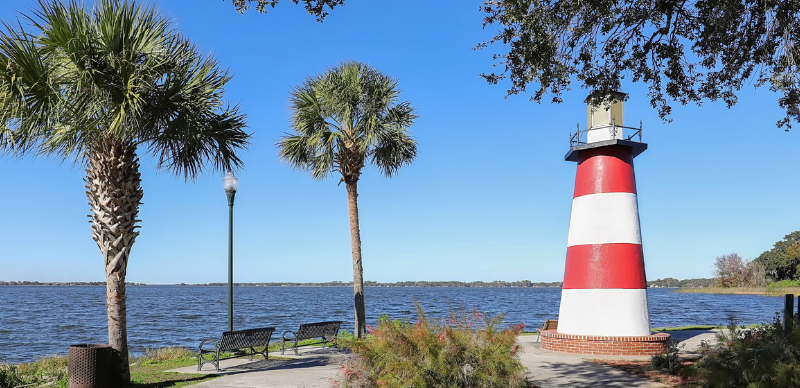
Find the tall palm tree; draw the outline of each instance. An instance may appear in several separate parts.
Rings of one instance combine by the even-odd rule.
[[[308,78],[303,85],[294,89],[291,94],[292,126],[295,133],[283,137],[278,144],[280,158],[292,167],[309,172],[314,179],[322,180],[337,171],[341,176],[340,183],[345,182],[348,199],[354,283],[355,333],[360,338],[365,332],[365,320],[363,274],[358,205],[358,182],[364,166],[369,160],[386,177],[393,177],[403,165],[411,163],[417,154],[417,144],[408,131],[416,116],[409,102],[397,102],[400,91],[397,86],[397,81],[362,63],[346,62],[320,75]]]
[[[207,164],[219,172],[243,165],[236,153],[248,145],[249,134],[244,132],[245,118],[238,108],[222,104],[223,88],[230,78],[211,56],[205,56],[158,11],[133,1],[101,0],[90,10],[76,1],[40,0],[37,8],[14,25],[5,23],[0,39],[0,133],[5,133],[15,153],[33,152],[74,160],[85,167],[86,193],[91,210],[91,233],[104,258],[107,289],[108,336],[117,356],[120,385],[129,384],[125,276],[131,249],[138,234],[138,213],[143,195],[137,151],[141,149],[158,161],[159,167],[193,180]]]

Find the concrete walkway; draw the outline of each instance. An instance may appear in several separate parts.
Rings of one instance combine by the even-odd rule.
[[[577,355],[550,351],[541,349],[535,335],[517,337],[519,342],[524,347],[525,351],[519,359],[529,370],[529,379],[537,386],[543,388],[558,387],[585,388],[634,388],[667,387],[662,384],[653,382],[623,371],[603,366],[586,360],[589,358],[616,359],[624,358],[637,360],[643,357],[622,357]]]
[[[289,351],[282,357],[279,352],[270,353],[270,360],[229,359],[221,362],[221,372],[215,372],[212,365],[206,364],[202,371],[198,372],[196,366],[171,370],[170,372],[212,374],[221,374],[220,378],[198,384],[192,387],[204,388],[209,387],[218,388],[331,387],[346,354],[344,350],[312,346],[300,348],[300,355],[296,356]],[[519,361],[529,370],[529,379],[536,385],[542,388],[559,387],[628,388],[645,388],[666,387],[665,385],[647,380],[626,372],[606,367],[586,360],[592,358],[646,360],[650,357],[589,356],[567,354],[543,350],[536,341],[537,335],[528,335],[517,338],[524,349]],[[672,332],[673,338],[682,339],[686,345],[683,352],[689,359],[702,340],[713,342],[715,332],[707,330]]]

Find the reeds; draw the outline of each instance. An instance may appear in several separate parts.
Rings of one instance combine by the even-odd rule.
[[[770,287],[733,287],[729,288],[719,287],[703,287],[701,288],[681,288],[676,290],[675,292],[684,293],[694,293],[717,294],[750,294],[755,295],[778,296],[788,294],[800,295],[800,287],[788,287],[784,288]]]

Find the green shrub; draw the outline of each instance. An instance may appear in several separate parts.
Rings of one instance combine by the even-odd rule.
[[[674,374],[679,370],[682,365],[682,362],[679,356],[679,352],[685,346],[678,341],[671,341],[667,352],[664,354],[652,355],[650,362],[651,366],[656,369],[662,369]]]
[[[772,289],[791,288],[795,288],[800,287],[800,280],[782,280],[780,281],[779,281],[768,284],[767,288]]]
[[[707,383],[709,387],[721,387],[776,388],[800,386],[800,326],[795,325],[791,332],[784,331],[781,323],[776,319],[773,323],[751,328],[745,328],[732,323],[716,337],[720,344],[716,348],[705,346],[704,356],[698,364],[698,373]]]
[[[522,331],[522,324],[503,330],[496,330],[502,319],[502,315],[490,319],[477,312],[469,314],[462,310],[459,314],[453,313],[448,322],[433,322],[426,318],[422,308],[415,302],[419,319],[413,324],[408,321],[390,320],[385,315],[380,319],[377,328],[368,327],[369,335],[364,339],[355,339],[344,341],[343,345],[351,348],[352,353],[343,366],[338,386],[347,387],[499,387],[527,387],[526,370],[517,358],[521,348],[516,342],[516,336]]]

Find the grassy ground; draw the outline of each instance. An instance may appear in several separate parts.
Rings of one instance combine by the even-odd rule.
[[[158,388],[162,387],[179,388],[188,386],[213,379],[219,376],[207,374],[184,374],[165,371],[182,367],[197,365],[196,351],[184,348],[159,348],[146,350],[142,355],[131,359],[131,388]],[[49,387],[66,388],[68,384],[68,358],[64,356],[53,356],[40,359],[30,363],[11,364],[0,361],[0,388],[31,387]],[[269,347],[269,351],[280,351],[280,342],[272,342]],[[299,342],[300,346],[320,342],[317,340],[307,340]],[[221,358],[230,358],[233,354],[222,354]],[[261,355],[254,358],[264,359]],[[287,354],[293,354],[289,349]]]
[[[733,288],[711,287],[705,287],[701,288],[679,288],[674,292],[685,293],[696,293],[719,294],[748,294],[774,296],[780,296],[786,294],[800,295],[800,287],[778,288],[774,287],[758,288],[741,287]]]
[[[218,377],[214,375],[184,374],[165,371],[176,368],[197,365],[197,360],[195,351],[184,348],[160,348],[156,349],[149,349],[131,363],[131,377],[132,387],[143,388],[169,387],[174,388],[186,387],[204,381]]]
[[[708,330],[722,328],[725,326],[705,325],[689,325],[691,326],[669,327],[653,328],[652,331],[675,331],[696,330]]]
[[[195,353],[185,348],[162,348],[147,351],[141,356],[133,359],[131,366],[131,387],[140,388],[152,388],[163,387],[180,388],[218,377],[213,375],[193,375],[168,372],[164,371],[185,366],[196,365],[197,361]],[[51,387],[66,388],[68,384],[68,358],[64,356],[53,356],[28,363],[14,364],[0,363],[0,388],[29,387]]]

